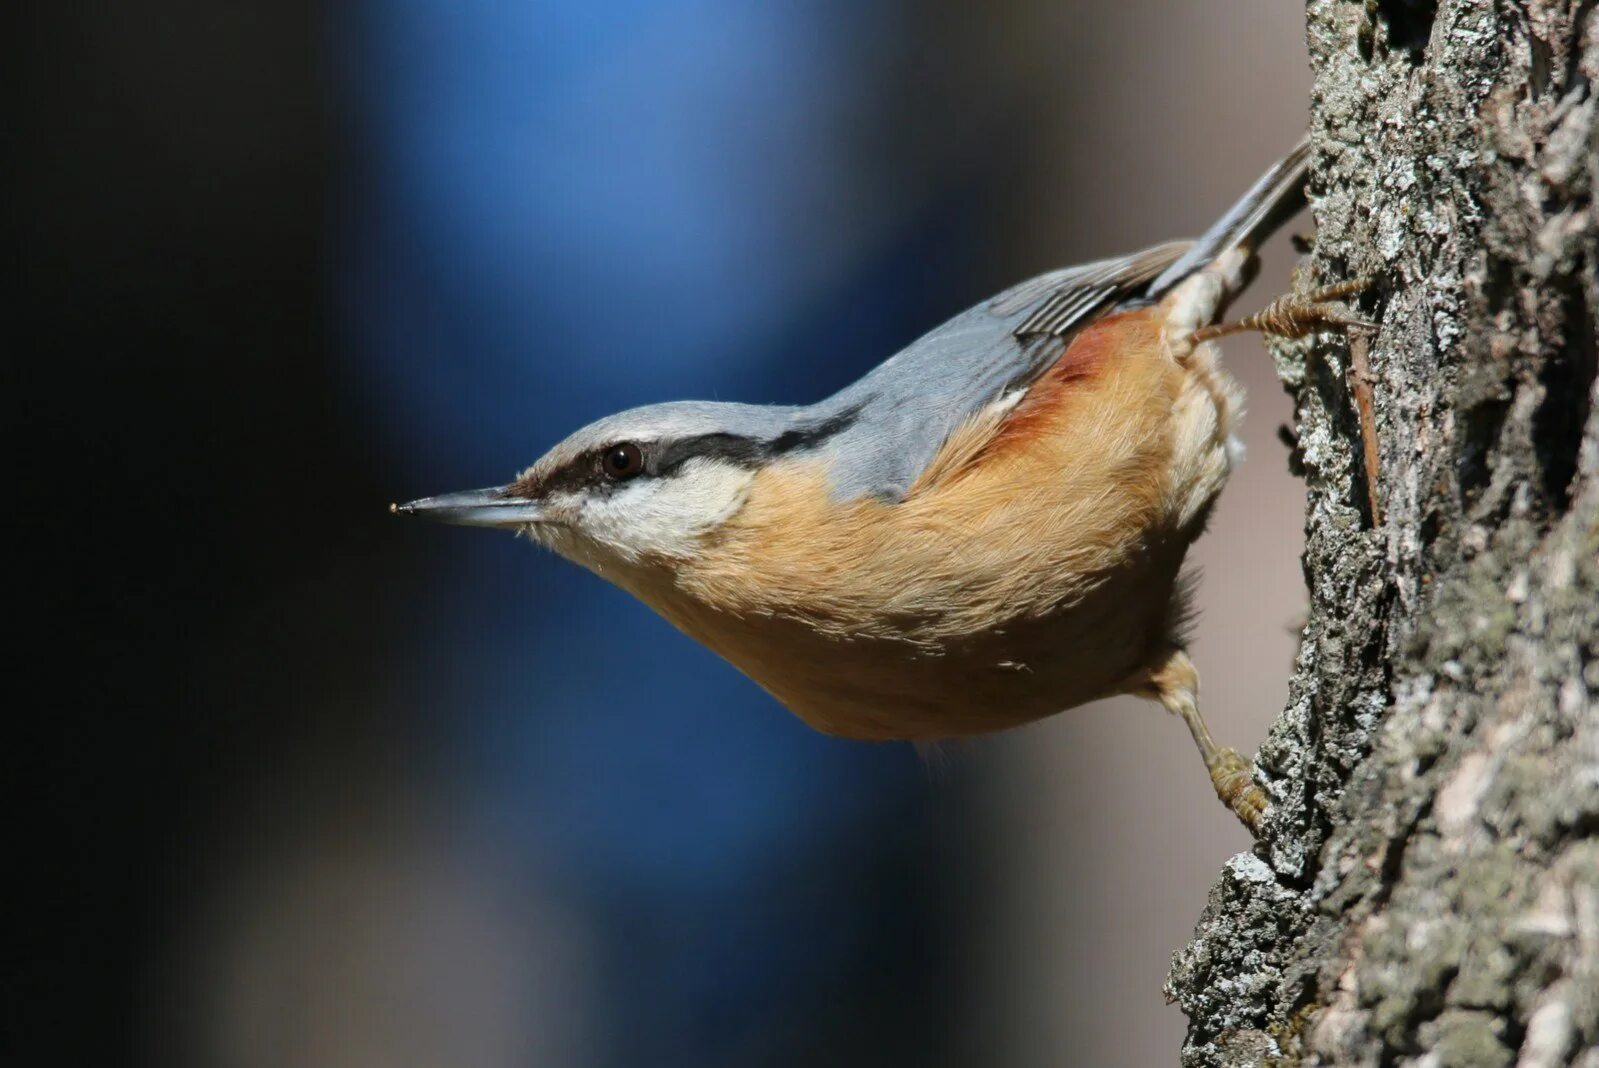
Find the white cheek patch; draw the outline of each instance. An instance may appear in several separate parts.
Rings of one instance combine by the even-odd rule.
[[[753,475],[746,469],[714,460],[694,459],[669,476],[655,477],[646,475],[608,491],[584,494],[572,502],[571,528],[587,540],[628,561],[653,556],[684,558],[695,555],[699,538],[728,520],[742,507]]]

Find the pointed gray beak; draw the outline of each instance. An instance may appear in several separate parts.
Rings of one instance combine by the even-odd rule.
[[[515,528],[542,521],[544,514],[542,506],[536,502],[508,495],[508,487],[493,487],[442,495],[389,506],[392,514],[416,516],[436,521],[460,525],[503,528]]]

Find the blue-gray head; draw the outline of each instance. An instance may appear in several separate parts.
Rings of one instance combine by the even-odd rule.
[[[632,409],[594,422],[561,441],[508,485],[429,498],[394,506],[394,512],[461,524],[520,530],[567,557],[597,570],[609,563],[681,559],[693,554],[701,538],[739,512],[757,470],[774,461],[816,453],[852,422],[852,415],[817,416],[810,409],[711,402],[673,402]]]

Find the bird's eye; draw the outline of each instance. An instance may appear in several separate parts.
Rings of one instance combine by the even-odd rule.
[[[605,453],[601,462],[602,469],[609,478],[619,481],[627,480],[641,473],[643,469],[643,455],[638,445],[628,442],[611,446]]]

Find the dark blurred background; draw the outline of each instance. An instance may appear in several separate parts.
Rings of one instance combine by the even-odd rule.
[[[843,385],[939,320],[1029,273],[1198,231],[1300,132],[1307,88],[1300,13],[1290,5],[843,3],[410,0],[344,3],[13,4],[5,18],[5,388],[12,475],[15,686],[5,1052],[6,1063],[181,1066],[1130,1065],[1173,1063],[1184,1021],[1159,989],[1221,863],[1247,840],[1213,798],[1185,731],[1151,704],[1111,701],[923,763],[908,747],[858,745],[813,735],[741,677],[614,590],[511,537],[392,522],[387,501],[503,480],[581,422],[632,404],[685,397],[803,402]],[[1217,736],[1251,751],[1283,701],[1299,602],[1299,496],[1274,435],[1287,410],[1256,342],[1229,343],[1229,362],[1251,388],[1250,457],[1196,555],[1206,571],[1196,651]],[[1250,307],[1286,285],[1290,254],[1277,250]]]

